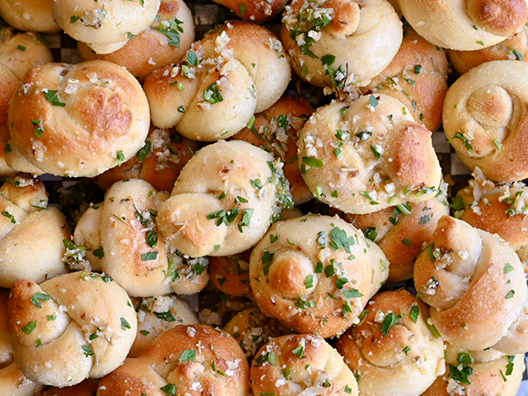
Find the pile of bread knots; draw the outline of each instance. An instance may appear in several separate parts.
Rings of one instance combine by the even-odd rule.
[[[221,5],[168,0],[4,0],[0,2],[0,262],[0,394],[7,396],[98,395],[165,396],[361,395],[370,396],[518,395],[528,350],[528,188],[523,181],[528,178],[528,0],[213,0]],[[448,142],[472,176],[462,184],[453,182],[432,142]],[[48,40],[60,34],[77,42],[79,63],[66,63],[52,56]],[[230,12],[204,35],[199,33],[200,7]]]

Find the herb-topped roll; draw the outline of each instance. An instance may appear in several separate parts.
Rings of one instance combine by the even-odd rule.
[[[271,223],[278,218],[282,206],[292,206],[289,185],[282,172],[282,162],[273,158],[269,153],[248,143],[240,141],[221,141],[203,148],[185,165],[175,185],[170,198],[162,204],[157,220],[160,230],[170,245],[175,247],[184,254],[196,257],[201,257],[207,255],[222,256],[240,253],[256,244],[267,231]]]
[[[97,53],[104,54],[116,51],[126,45],[129,40],[149,27],[155,19],[160,5],[160,0],[143,0],[139,1],[119,0],[54,0],[52,10],[53,17],[59,26],[74,39],[85,43]]]
[[[449,214],[449,208],[445,196],[441,195],[427,201],[415,203],[409,202],[364,215],[344,214],[343,218],[362,231],[367,238],[373,240],[384,252],[390,264],[388,280],[393,282],[412,278],[414,263],[417,257],[421,253],[423,243],[429,240],[433,233],[440,218]]]
[[[430,199],[436,194],[441,181],[441,169],[432,144],[431,132],[422,125],[414,121],[408,109],[399,100],[384,94],[363,96],[348,105],[342,102],[336,101],[318,109],[307,122],[298,140],[299,154],[299,164],[305,181],[309,189],[319,200],[346,213],[365,214],[410,201],[418,202]]]
[[[431,386],[421,396],[481,395],[517,396],[525,367],[525,360],[523,355],[506,355],[493,349],[487,349],[483,351],[468,351],[447,342],[446,349],[446,371],[444,375],[439,376]]]
[[[337,217],[308,215],[301,217],[275,223],[264,237],[253,249],[250,261],[250,282],[255,299],[259,307],[265,315],[279,319],[284,325],[302,333],[311,333],[315,331],[325,338],[342,333],[354,323],[358,323],[358,317],[369,299],[375,294],[386,280],[388,275],[388,262],[382,251],[375,243],[368,240],[356,228]]]
[[[0,5],[0,15],[4,21],[16,29],[23,31],[34,31],[46,33],[58,33],[60,29],[53,17],[52,12],[53,0],[3,0]]]
[[[448,62],[444,50],[428,42],[407,25],[404,29],[404,36],[401,47],[389,66],[373,79],[369,85],[361,89],[362,92],[384,93],[394,97],[401,101],[411,113],[416,121],[422,123],[431,131],[435,131],[441,126],[442,118],[442,106],[447,87]]]
[[[329,90],[352,92],[359,86],[365,86],[388,66],[398,51],[402,40],[402,23],[391,5],[385,0],[368,0],[360,2],[351,0],[294,0],[287,6],[283,18],[281,37],[288,53],[291,57],[294,69],[301,78],[317,86],[326,86]]]
[[[21,278],[28,279],[39,283],[49,278],[60,275],[67,271],[61,259],[65,251],[63,240],[70,238],[70,230],[65,217],[56,207],[48,206],[48,196],[43,182],[39,179],[27,175],[19,174],[6,181],[0,188],[0,287],[10,288],[15,280]]]
[[[144,88],[151,107],[152,123],[158,127],[169,128],[175,126],[178,132],[191,139],[205,141],[216,141],[227,138],[235,134],[248,124],[253,115],[268,108],[278,100],[287,88],[291,74],[289,61],[280,41],[265,27],[239,21],[232,21],[207,34],[204,39],[194,44],[182,62],[162,68],[154,72],[145,80]]]
[[[528,63],[509,60],[487,62],[472,69],[460,77],[448,90],[445,98],[443,112],[443,126],[446,135],[462,162],[473,171],[478,166],[488,179],[499,182],[511,182],[523,180],[528,177],[528,147],[526,143],[528,131],[528,114],[524,106],[528,98]]]
[[[253,361],[250,374],[251,378],[251,387],[254,395],[277,395],[286,396],[309,395],[358,396],[358,387],[354,374],[347,366],[337,351],[320,336],[307,334],[298,334],[296,335],[286,335],[275,338],[262,347]]]
[[[97,60],[76,64],[48,63],[32,68],[25,76],[10,104],[8,112],[10,139],[6,148],[6,161],[13,169],[34,174],[48,173],[60,176],[75,177],[93,177],[129,159],[142,147],[148,132],[150,123],[148,102],[140,85],[132,75],[121,67],[110,62]]]
[[[11,290],[11,296],[9,300],[9,321],[12,334],[12,341],[14,357],[22,372],[30,379],[43,384],[62,387],[74,385],[89,377],[100,378],[112,371],[122,364],[130,349],[136,335],[137,321],[134,309],[126,292],[107,276],[89,272],[75,272],[54,278],[39,285],[28,280],[18,279]]]
[[[404,396],[419,396],[432,384],[437,376],[444,373],[445,369],[443,340],[431,332],[426,322],[429,316],[427,306],[404,289],[389,291],[378,294],[369,302],[360,323],[341,337],[336,347],[349,367],[357,376],[360,395],[371,396],[385,395]]]
[[[206,325],[180,325],[158,336],[137,358],[129,358],[116,370],[101,380],[98,391],[98,396],[124,395],[132,389],[136,395],[156,396],[160,395],[191,396],[209,395],[222,396],[249,396],[249,368],[247,360],[240,346],[229,334]]]
[[[139,179],[131,179],[117,182],[107,192],[103,203],[91,206],[80,219],[74,233],[74,245],[71,250],[80,249],[80,260],[70,265],[82,268],[86,264],[86,257],[93,269],[103,271],[110,275],[133,297],[159,296],[174,291],[180,294],[193,294],[203,289],[208,282],[207,259],[203,258],[197,259],[184,255],[175,247],[170,245],[159,230],[158,212],[162,204],[168,197],[168,193],[155,190],[149,183]]]
[[[528,291],[523,267],[517,255],[499,236],[483,231],[453,217],[445,216],[440,219],[432,237],[416,261],[414,271],[414,284],[422,300],[430,306],[431,323],[446,340],[461,347],[472,350],[480,350],[490,347],[506,353],[516,354],[528,351],[528,341],[525,330],[528,318],[526,311]]]
[[[88,44],[78,42],[79,57],[83,60],[106,60],[123,66],[141,82],[155,70],[181,60],[189,49],[195,37],[194,24],[191,12],[183,0],[161,0],[158,15],[150,27],[142,32],[136,34],[128,33],[131,38],[123,48],[108,54],[99,54],[93,51]]]
[[[472,51],[495,45],[521,30],[527,21],[528,13],[528,5],[525,0],[453,0],[449,1],[439,0],[399,0],[399,5],[404,17],[419,34],[430,42],[441,47],[457,50]]]

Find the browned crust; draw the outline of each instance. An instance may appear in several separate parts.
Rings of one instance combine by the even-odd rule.
[[[288,0],[212,0],[227,7],[240,18],[252,21],[253,22],[264,22],[276,16],[282,9],[287,1]]]

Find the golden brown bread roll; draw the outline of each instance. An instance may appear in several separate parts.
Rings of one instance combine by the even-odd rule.
[[[18,87],[19,80],[7,67],[0,63],[0,175],[5,176],[11,175],[16,172],[8,166],[5,160],[5,151],[6,145],[9,139],[9,132],[7,118],[9,102],[15,93]]]
[[[446,340],[459,346],[472,350],[479,350],[491,347],[509,353],[525,353],[528,349],[528,343],[525,336],[521,337],[525,328],[527,288],[524,275],[523,267],[514,251],[500,237],[472,227],[467,223],[445,215],[439,221],[432,238],[416,261],[414,271],[414,283],[423,301],[430,305],[431,322]]]
[[[527,21],[528,15],[528,5],[525,0],[455,0],[451,1],[437,0],[399,0],[399,4],[404,17],[419,34],[432,43],[441,47],[457,50],[467,51],[476,50],[495,45],[521,30]]]
[[[18,79],[22,79],[29,69],[35,66],[49,62],[53,62],[53,57],[49,48],[42,42],[41,42],[33,32],[17,33],[11,28],[7,27],[2,27],[0,31],[0,61],[12,71]]]
[[[424,392],[421,396],[448,396],[464,394],[469,396],[486,395],[516,396],[521,383],[523,372],[525,368],[524,355],[505,355],[492,349],[484,351],[468,351],[447,343],[446,354],[447,369],[445,374],[438,377],[428,390]]]
[[[297,147],[296,143],[298,134],[314,110],[306,100],[299,96],[285,95],[268,109],[256,115],[254,120],[250,121],[250,125],[229,139],[243,140],[262,148],[284,161],[284,173],[290,184],[290,189],[294,203],[298,205],[309,201],[312,197],[302,177],[297,161]]]
[[[160,231],[158,212],[169,195],[165,192],[158,192],[148,183],[140,179],[132,179],[117,182],[107,192],[103,203],[91,207],[83,214],[74,232],[74,243],[87,249],[86,256],[94,269],[103,271],[111,276],[132,296],[138,297],[157,296],[169,293],[173,290],[179,294],[193,294],[203,289],[208,282],[207,260],[188,257],[179,252],[176,247],[169,246],[164,236]]]
[[[181,170],[198,148],[198,143],[182,136],[172,129],[162,129],[151,126],[150,131],[143,146],[136,155],[117,167],[112,168],[96,177],[95,180],[98,186],[105,190],[109,189],[111,185],[120,180],[132,178],[139,178],[148,182],[156,189],[170,192]]]
[[[9,290],[5,289],[0,289],[0,388],[3,394],[11,396],[34,396],[35,392],[39,390],[42,386],[28,379],[20,370],[14,361],[11,343],[11,333],[9,328],[8,311]]]
[[[286,334],[291,333],[291,331],[282,325],[275,319],[267,317],[256,307],[243,310],[238,313],[225,325],[223,330],[232,335],[237,340],[248,359],[252,359],[261,348],[265,344],[273,338]]]
[[[52,15],[52,10],[53,0],[5,0],[0,3],[0,16],[10,25],[16,29],[24,31],[35,31],[47,33],[57,33],[61,30],[55,21]]]
[[[243,252],[260,240],[280,211],[280,205],[289,207],[292,203],[288,183],[282,172],[282,163],[263,150],[243,141],[221,141],[202,148],[185,166],[174,186],[171,196],[161,207],[157,220],[159,228],[169,244],[183,253],[193,257],[212,256],[225,256]]]
[[[63,240],[70,238],[70,230],[65,217],[56,207],[48,207],[48,198],[44,184],[41,180],[27,175],[20,174],[10,178],[0,188],[0,211],[2,215],[0,219],[0,287],[10,288],[16,279],[21,278],[29,279],[36,282],[41,282],[51,277],[57,276],[67,271],[61,259],[65,251]]]
[[[342,357],[321,336],[304,334],[286,335],[275,338],[262,347],[252,364],[250,373],[251,377],[251,387],[254,395],[279,395],[284,396],[333,395],[337,396],[358,395],[357,383],[352,372],[343,361]]]
[[[234,296],[252,298],[252,294],[249,282],[249,261],[251,250],[247,250],[242,253],[228,256],[209,257],[209,269],[210,279],[217,289],[224,293]]]
[[[288,0],[212,0],[227,7],[240,18],[254,22],[264,22],[277,16]]]
[[[485,62],[496,60],[528,60],[528,26],[525,25],[522,30],[505,40],[491,47],[486,48],[474,51],[460,51],[448,50],[447,53],[449,60],[454,69],[460,74],[464,74],[472,68],[480,65]]]
[[[461,161],[472,170],[479,167],[488,179],[499,182],[518,181],[528,177],[528,167],[525,160],[528,154],[526,141],[528,133],[528,114],[524,105],[528,97],[528,87],[525,83],[528,76],[528,63],[513,61],[490,61],[472,69],[463,75],[449,88],[444,101],[443,118],[443,127],[448,139],[455,149]]]
[[[368,0],[360,3],[352,0],[294,0],[285,8],[281,38],[292,61],[295,72],[306,81],[317,86],[326,86],[329,91],[355,92],[357,86],[365,86],[388,66],[398,51],[402,38],[402,24],[392,6],[385,0]]]
[[[39,383],[61,387],[74,385],[89,377],[100,378],[117,368],[124,360],[130,349],[136,335],[137,321],[134,309],[126,292],[116,283],[106,276],[88,272],[77,272],[60,276],[46,281],[39,285],[31,281],[20,279],[14,282],[9,301],[9,322],[12,335],[13,351],[16,363],[27,377]]]
[[[128,358],[122,366],[101,380],[98,390],[98,396],[122,395],[127,392],[136,395],[156,396],[160,395],[189,396],[211,395],[220,396],[249,396],[249,367],[243,352],[238,344],[229,334],[205,325],[180,325],[160,335],[136,358]]]
[[[62,176],[76,177],[83,176],[92,177],[129,159],[143,146],[150,124],[148,103],[145,95],[136,79],[121,67],[107,61],[89,61],[74,65],[51,63],[35,67],[28,72],[10,103],[8,118],[11,139],[8,144],[11,151],[5,154],[8,164],[15,169],[35,174],[49,173]]]
[[[423,243],[429,240],[436,228],[438,220],[443,216],[449,214],[449,209],[444,195],[423,202],[415,203],[410,202],[363,215],[344,214],[344,219],[363,231],[366,237],[374,241],[382,250],[386,256],[389,263],[389,281],[401,281],[412,277],[415,259],[421,253]]]
[[[459,191],[453,205],[456,209],[455,217],[465,221],[475,227],[500,236],[517,252],[524,265],[528,263],[523,253],[524,248],[528,247],[528,235],[525,217],[528,212],[528,187],[524,184],[519,182],[512,185],[502,185],[494,183],[484,178],[480,171],[477,167],[473,174],[474,178],[469,181],[469,185]]]
[[[183,0],[161,0],[158,16],[150,27],[131,38],[123,48],[108,54],[99,54],[83,42],[78,42],[79,57],[83,60],[106,60],[123,66],[141,82],[155,70],[172,63],[180,61],[190,47],[195,38],[194,25],[191,12]]]
[[[414,122],[409,110],[398,100],[385,94],[362,96],[349,105],[343,102],[335,101],[318,109],[307,122],[298,140],[299,152],[298,160],[305,182],[314,195],[323,202],[346,213],[365,214],[410,201],[417,202],[424,201],[434,196],[441,180],[441,169],[431,142],[431,132],[422,125]]]
[[[59,26],[74,39],[85,43],[97,53],[104,54],[116,51],[126,45],[130,38],[142,32],[150,26],[155,19],[160,5],[160,0],[125,1],[127,0],[113,1],[58,0],[54,0],[52,10],[53,17]]]
[[[289,82],[291,73],[288,59],[279,40],[268,30],[264,27],[242,21],[232,21],[207,34],[202,41],[195,43],[183,62],[157,70],[146,79],[144,86],[151,108],[152,123],[158,127],[169,128],[175,126],[181,134],[194,140],[213,141],[230,137],[246,126],[254,114],[267,109],[281,97]]]
[[[253,293],[258,306],[265,315],[276,318],[286,326],[302,333],[311,333],[315,331],[325,338],[342,333],[354,323],[358,323],[358,317],[368,300],[377,292],[388,276],[388,261],[379,247],[373,242],[369,241],[354,227],[338,217],[307,215],[300,218],[276,222],[254,248],[250,260],[250,280]]]
[[[410,27],[405,27],[403,40],[398,52],[388,67],[377,76],[373,78],[370,84],[361,90],[365,93],[384,93],[394,97],[401,101],[413,115],[415,121],[422,123],[431,131],[435,131],[441,126],[443,101],[447,88],[447,80],[448,64],[446,56],[442,49],[428,42],[420,36]]]
[[[138,318],[138,330],[137,335],[128,357],[135,357],[139,356],[144,348],[159,335],[177,326],[182,325],[198,324],[199,322],[196,314],[185,301],[172,294],[162,296],[150,297],[139,299],[133,299]]]
[[[435,337],[426,324],[428,317],[428,307],[404,289],[395,291],[389,291],[378,294],[367,304],[365,315],[357,326],[347,331],[338,341],[335,347],[344,358],[345,362],[356,375],[360,394],[367,396],[371,395],[418,396],[432,384],[437,376],[443,374],[445,370],[443,339]]]

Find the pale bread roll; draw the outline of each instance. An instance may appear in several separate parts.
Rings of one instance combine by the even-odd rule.
[[[176,396],[198,396],[208,394],[219,396],[249,396],[249,369],[246,357],[238,344],[229,334],[205,325],[180,325],[160,335],[136,358],[128,358],[122,366],[101,380],[98,390],[98,396],[122,395],[129,392],[140,395],[155,396],[169,394]]]
[[[136,335],[137,321],[134,309],[126,292],[116,283],[106,276],[88,272],[75,272],[57,277],[38,285],[32,281],[20,279],[15,282],[12,289],[8,307],[14,357],[22,372],[29,378],[39,383],[61,387],[74,385],[89,377],[98,379],[109,373],[121,365],[129,351]]]
[[[145,95],[136,79],[121,67],[107,61],[89,61],[73,65],[58,63],[49,63],[32,68],[25,76],[17,92],[9,104],[8,119],[11,138],[9,142],[11,150],[6,156],[6,162],[15,169],[35,174],[49,173],[62,176],[77,177],[83,176],[92,177],[129,159],[143,146],[150,124],[148,103]]]
[[[155,19],[160,5],[160,0],[148,0],[134,1],[120,0],[116,1],[110,0],[99,0],[95,2],[90,0],[54,0],[52,10],[53,17],[59,26],[74,39],[85,43],[97,53],[104,54],[116,51],[126,45],[131,36],[139,34],[150,26]]]
[[[357,86],[365,86],[388,66],[396,54],[402,40],[402,23],[391,5],[385,0],[367,0],[360,3],[352,0],[294,0],[285,9],[281,34],[281,38],[292,61],[292,65],[296,73],[303,79],[316,86],[326,86],[331,91],[355,92]]]
[[[0,63],[2,63],[12,71],[19,80],[22,80],[27,71],[36,66],[44,63],[53,62],[53,57],[51,52],[47,45],[40,41],[33,32],[17,33],[12,29],[4,26],[0,31]]]
[[[5,395],[16,396],[34,396],[35,392],[42,388],[42,386],[28,379],[20,370],[14,361],[11,343],[11,333],[9,328],[8,311],[9,290],[1,288],[0,293],[0,388]]]
[[[23,31],[36,31],[46,33],[58,33],[61,29],[54,20],[52,13],[53,0],[5,0],[0,3],[0,16],[11,26],[16,29]]]
[[[106,60],[123,66],[141,82],[155,70],[172,63],[180,61],[190,47],[195,37],[194,26],[191,11],[182,0],[161,0],[158,16],[150,27],[132,37],[124,47],[108,54],[99,54],[93,50],[86,44],[79,41],[78,46],[79,55],[82,60]]]
[[[508,60],[488,62],[472,69],[463,75],[449,88],[445,98],[443,113],[443,125],[446,135],[463,163],[472,170],[479,167],[488,179],[499,182],[518,181],[528,177],[528,166],[525,160],[528,154],[528,145],[525,144],[528,132],[528,114],[523,104],[528,100],[528,63]]]
[[[301,172],[308,187],[319,200],[346,213],[365,214],[410,201],[418,202],[430,199],[435,195],[441,180],[441,169],[432,144],[431,132],[422,125],[414,121],[408,109],[401,102],[386,94],[379,94],[360,97],[349,105],[343,102],[335,101],[318,109],[307,122],[298,140],[299,152],[298,158]]]
[[[254,395],[265,395],[274,394],[283,396],[312,395],[334,395],[339,396],[358,395],[357,383],[351,370],[347,367],[342,358],[333,347],[328,344],[323,338],[317,335],[303,334],[285,335],[273,339],[263,346],[254,360],[251,367],[251,387]]]
[[[254,248],[250,260],[250,279],[252,291],[258,306],[265,315],[278,319],[284,325],[302,333],[317,333],[326,338],[340,334],[358,321],[358,317],[367,302],[380,288],[388,277],[388,261],[379,247],[374,243],[366,239],[356,228],[336,216],[307,215],[302,217],[275,223],[268,232]]]
[[[454,69],[460,74],[464,74],[472,68],[480,65],[485,62],[496,60],[528,60],[528,26],[525,25],[521,31],[491,47],[474,51],[460,51],[448,50],[447,53],[449,60]]]
[[[389,291],[378,294],[370,301],[366,308],[366,314],[358,325],[344,334],[336,345],[336,349],[344,358],[345,362],[356,375],[360,394],[367,396],[387,395],[400,396],[419,396],[433,383],[437,376],[445,372],[444,350],[443,339],[435,337],[426,324],[428,317],[428,307],[404,289]]]
[[[181,134],[194,140],[213,141],[230,137],[246,126],[254,114],[268,108],[280,98],[289,83],[291,73],[288,59],[279,40],[268,30],[264,27],[240,21],[232,21],[207,34],[202,41],[195,43],[183,62],[157,70],[146,79],[144,86],[151,108],[152,123],[159,127],[168,128],[175,126]]]
[[[14,280],[21,278],[28,279],[39,283],[49,278],[60,275],[66,272],[66,267],[61,260],[65,250],[62,240],[70,238],[70,230],[65,217],[56,207],[48,207],[48,198],[44,184],[40,179],[20,174],[11,178],[0,187],[0,211],[2,215],[0,219],[0,287],[12,287]]]
[[[297,162],[297,147],[296,143],[298,135],[309,117],[314,111],[310,104],[300,96],[285,95],[267,110],[255,115],[255,119],[238,133],[229,139],[243,140],[262,148],[284,161],[284,173],[290,184],[290,189],[294,203],[298,205],[309,201],[312,197],[302,177]]]
[[[144,348],[159,335],[179,325],[191,325],[199,323],[197,315],[189,306],[187,302],[173,294],[160,296],[143,298],[144,299],[134,299],[134,303],[138,318],[138,330],[137,335],[128,357],[135,357],[139,356]]]
[[[95,181],[98,186],[105,190],[109,189],[111,185],[120,180],[132,178],[140,178],[150,183],[155,189],[170,192],[181,170],[191,157],[196,150],[200,149],[198,143],[182,136],[173,129],[156,128],[152,126],[143,146],[136,155],[117,167],[112,168],[96,177]]]
[[[433,233],[440,218],[450,213],[445,196],[439,196],[424,202],[414,203],[410,202],[364,215],[345,214],[343,218],[362,230],[367,237],[375,242],[381,248],[390,264],[388,281],[394,282],[412,278],[414,263],[417,257],[421,253],[423,243],[429,240]]]
[[[212,0],[227,7],[240,18],[254,22],[265,22],[277,16],[282,10],[287,1],[288,0]]]
[[[405,27],[403,40],[398,52],[388,67],[377,76],[373,78],[370,84],[360,91],[365,92],[384,93],[394,97],[402,102],[412,114],[415,121],[422,123],[431,131],[436,131],[441,125],[443,100],[447,90],[447,84],[448,64],[446,56],[442,49],[428,42],[417,34],[411,27]]]
[[[430,241],[416,261],[414,271],[414,282],[422,300],[430,305],[431,323],[446,340],[466,349],[479,350],[491,347],[513,353],[512,349],[516,349],[516,353],[525,353],[528,349],[528,343],[515,340],[517,330],[523,331],[519,324],[526,319],[525,307],[528,291],[521,262],[513,250],[499,236],[474,228],[462,221],[445,215],[440,220]]]
[[[0,175],[5,176],[11,175],[16,172],[8,166],[5,159],[6,145],[9,139],[9,132],[7,120],[9,102],[17,90],[19,81],[17,77],[13,74],[11,70],[2,64],[0,64]]]
[[[194,257],[210,256],[225,256],[243,252],[260,240],[280,211],[279,205],[288,207],[292,206],[288,183],[282,172],[282,163],[263,150],[243,141],[221,141],[204,147],[195,154],[182,170],[169,199],[161,207],[157,220],[159,229],[171,246],[176,248],[184,254]]]
[[[439,0],[399,0],[399,4],[404,17],[417,32],[428,41],[443,48],[466,51],[477,50],[494,45],[502,41],[521,30],[527,21],[528,15],[528,5],[526,0],[453,0],[449,1]]]
[[[482,395],[516,396],[521,384],[523,373],[525,369],[525,360],[523,355],[505,355],[495,350],[491,349],[484,351],[468,351],[447,343],[446,354],[447,369],[445,374],[438,377],[428,390],[424,392],[421,396],[452,396],[453,394]]]
[[[107,191],[104,202],[89,208],[80,219],[74,233],[74,241],[76,245],[83,246],[87,251],[86,255],[93,268],[106,272],[119,283],[131,296],[138,297],[158,296],[174,291],[180,294],[194,294],[203,289],[208,282],[207,259],[197,259],[183,255],[177,248],[169,246],[160,230],[158,214],[163,203],[168,197],[168,193],[157,191],[149,183],[139,179],[131,179],[117,182]]]

